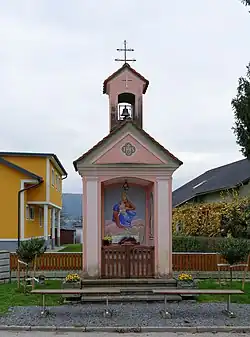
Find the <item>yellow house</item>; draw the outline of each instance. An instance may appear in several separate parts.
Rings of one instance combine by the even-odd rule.
[[[60,245],[60,212],[62,208],[62,180],[67,177],[67,173],[56,155],[49,153],[33,153],[11,152],[0,152],[0,212],[1,216],[0,221],[0,250],[5,249],[14,251],[22,240],[26,240],[32,237],[44,237],[47,243],[54,248],[56,240],[55,234],[57,231],[57,245]]]

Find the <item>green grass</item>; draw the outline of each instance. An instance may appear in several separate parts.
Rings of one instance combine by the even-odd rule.
[[[62,252],[82,252],[82,244],[67,244],[69,245],[65,245],[63,249],[59,251]]]
[[[200,289],[237,289],[241,290],[242,286],[242,282],[240,281],[234,281],[231,287],[230,282],[229,280],[227,283],[220,286],[216,280],[203,280],[205,281],[200,281],[198,285]],[[230,300],[234,303],[250,304],[250,282],[246,282],[244,290],[245,294],[243,295],[232,295]],[[228,300],[226,295],[201,295],[197,298],[199,302],[219,302]]]
[[[27,286],[28,292],[24,293],[22,287],[19,290],[17,287],[17,282],[12,283],[0,284],[0,313],[3,313],[7,311],[9,307],[16,306],[24,306],[41,305],[41,299],[42,301],[41,295],[30,294],[29,290],[32,288]],[[36,285],[35,289],[44,288],[52,289],[55,288],[61,288],[61,281],[57,280],[50,280],[46,281],[45,285]],[[55,295],[51,296],[47,296],[46,301],[46,305],[54,306],[62,303],[62,297],[59,295]]]
[[[22,290],[17,289],[17,284],[18,283],[14,282],[10,284],[0,284],[0,313],[7,312],[8,308],[14,306],[24,306],[41,305],[41,295],[30,294],[29,291],[25,294]],[[245,295],[232,295],[231,301],[234,303],[250,304],[250,284],[249,282],[245,284]],[[201,295],[197,298],[199,302],[217,302],[226,301],[226,296],[220,295]],[[53,289],[61,289],[62,280],[49,280],[43,285],[36,285],[36,289],[42,288]],[[219,285],[216,281],[210,280],[200,281],[198,285],[200,289],[220,289]],[[52,295],[46,297],[46,305],[50,306],[54,306],[62,304],[62,297],[59,295]],[[232,289],[241,289],[241,282],[233,282]],[[231,288],[229,284],[221,287],[221,289]],[[28,289],[32,289],[29,286]]]

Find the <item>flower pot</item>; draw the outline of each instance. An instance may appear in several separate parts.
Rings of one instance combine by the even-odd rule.
[[[192,289],[197,288],[196,284],[194,280],[186,281],[182,281],[178,280],[177,283],[177,288],[190,289],[188,288]],[[185,300],[193,300],[197,298],[197,295],[192,294],[188,295],[190,294],[181,294],[182,299]]]
[[[110,241],[108,240],[103,239],[102,242],[103,246],[109,246],[110,245]]]
[[[182,281],[178,280],[177,283],[177,287],[180,288],[185,288],[185,289],[189,288],[193,288],[195,287],[195,283],[192,279],[192,281]]]
[[[75,282],[65,282],[65,280],[62,284],[62,289],[81,289],[81,281]],[[63,294],[63,299],[64,297],[65,301],[75,302],[76,301],[80,301],[81,299],[81,294]]]

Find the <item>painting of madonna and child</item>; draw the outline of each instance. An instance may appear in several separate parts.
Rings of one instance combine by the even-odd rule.
[[[112,243],[119,243],[120,240],[125,237],[133,237],[141,244],[145,244],[145,220],[146,198],[146,194],[144,189],[138,186],[131,186],[127,192],[120,187],[115,187],[106,187],[104,193],[104,215],[105,221],[104,236],[112,236]]]

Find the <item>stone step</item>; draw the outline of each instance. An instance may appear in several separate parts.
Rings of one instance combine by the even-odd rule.
[[[134,295],[153,295],[153,289],[157,288],[161,288],[158,286],[150,286],[144,287],[146,286],[132,287],[128,286],[126,287],[121,287],[121,295],[125,295],[123,296],[129,295],[133,296]],[[164,288],[166,288],[165,286]]]
[[[120,295],[110,296],[109,298],[109,302],[139,302],[143,301],[148,302],[153,302],[164,301],[164,296],[160,295],[137,295],[133,294],[135,295]],[[82,296],[82,297],[81,301],[85,303],[88,302],[105,302],[107,297],[103,296],[99,296],[91,294],[91,296]],[[178,295],[170,295],[166,297],[168,301],[178,301],[178,302],[182,300],[182,297]]]
[[[137,289],[142,287],[143,288],[147,287],[156,288],[160,288],[158,287],[165,288],[172,288],[177,286],[177,283],[175,279],[82,279],[82,285],[88,287],[106,287],[104,286],[111,287],[124,287],[122,288],[132,287]]]

